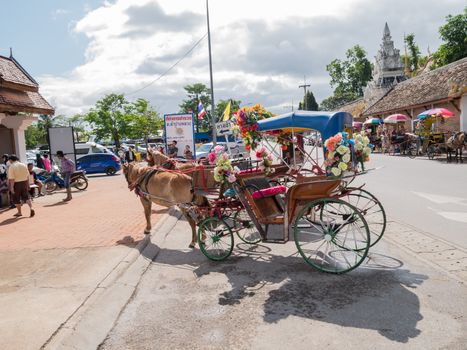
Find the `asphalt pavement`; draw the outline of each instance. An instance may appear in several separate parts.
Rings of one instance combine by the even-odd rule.
[[[463,249],[467,249],[467,163],[446,163],[445,159],[432,160],[422,157],[411,159],[407,157],[373,154],[368,167],[377,169],[357,179],[355,183],[366,183],[366,188],[375,195],[382,203],[388,216],[396,221],[408,224],[418,229],[445,240]]]

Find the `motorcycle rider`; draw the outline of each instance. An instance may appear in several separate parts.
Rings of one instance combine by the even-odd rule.
[[[67,197],[62,201],[70,201],[72,198],[70,185],[70,181],[72,173],[75,171],[75,165],[73,161],[68,158],[64,155],[63,151],[59,150],[58,152],[57,150],[56,156],[60,159],[61,163],[61,170],[63,174],[64,180],[64,185],[66,189],[67,193]]]

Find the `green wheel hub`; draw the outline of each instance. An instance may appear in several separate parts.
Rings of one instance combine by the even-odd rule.
[[[223,219],[216,217],[209,217],[201,222],[199,225],[198,234],[198,242],[201,252],[209,259],[215,261],[220,261],[226,259],[232,252],[234,244],[234,240],[231,228],[226,223]]]

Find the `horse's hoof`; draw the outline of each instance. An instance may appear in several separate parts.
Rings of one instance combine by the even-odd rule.
[[[144,230],[144,234],[146,234],[146,235],[151,233],[151,231],[149,230]]]
[[[194,247],[195,249],[195,245],[196,244],[193,243],[189,244],[189,248],[193,249]]]

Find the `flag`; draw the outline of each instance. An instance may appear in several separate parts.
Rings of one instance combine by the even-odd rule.
[[[206,113],[202,104],[200,100],[198,106],[198,119],[203,119]]]
[[[227,121],[231,118],[230,117],[231,101],[229,101],[227,105],[223,114],[223,118],[222,121]]]

